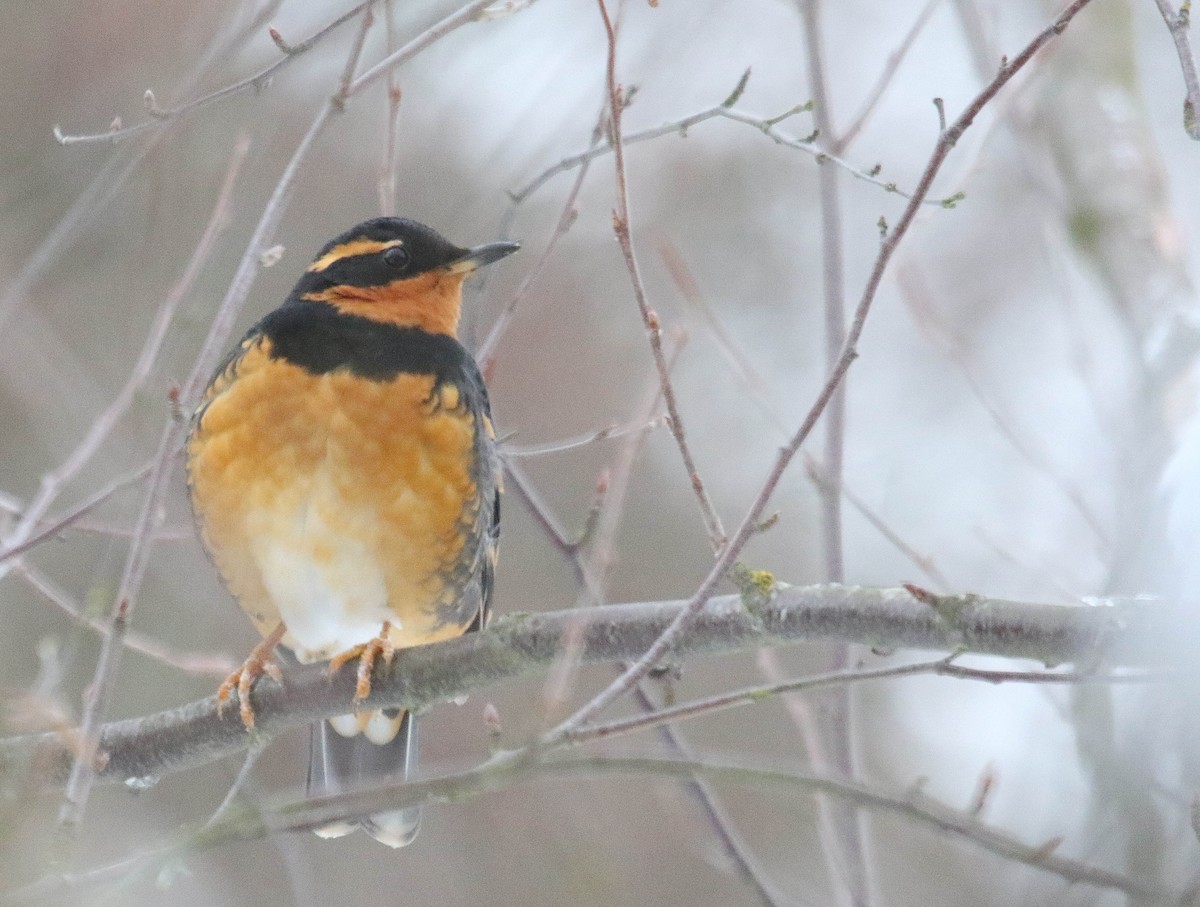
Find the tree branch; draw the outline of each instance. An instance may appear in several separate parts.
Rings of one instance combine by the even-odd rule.
[[[858,353],[857,348],[886,268],[917,214],[948,154],[990,100],[1051,40],[1062,33],[1090,0],[1075,0],[1054,23],[1036,36],[1011,62],[1006,61],[993,81],[988,84],[941,135],[918,183],[918,187],[892,232],[884,239],[849,328],[836,367],[832,370],[798,429],[787,444],[781,448],[753,503],[710,571],[676,619],[626,671],[576,713],[546,735],[542,743],[549,746],[592,720],[597,714],[632,688],[679,640],[711,598],[718,585],[732,567],[750,538],[760,529],[763,513],[788,466],[819,420]]]
[[[662,396],[668,411],[668,424],[680,453],[694,493],[697,499],[714,555],[719,555],[727,540],[725,530],[696,465],[680,413],[664,350],[658,316],[649,304],[632,238],[631,218],[622,133],[622,115],[629,98],[616,76],[617,33],[604,1],[598,0],[608,40],[607,68],[606,72],[610,113],[611,143],[615,157],[616,205],[612,215],[613,228],[630,276],[633,292],[649,341],[661,388]]]
[[[270,35],[284,55],[257,73],[171,109],[152,108],[147,120],[125,127],[116,120],[110,129],[94,134],[67,134],[57,125],[53,127],[54,138],[62,146],[102,142],[115,143],[142,132],[156,129],[193,111],[247,90],[261,91],[270,85],[276,73],[303,53],[308,51],[329,34],[362,12],[374,0],[365,0],[318,29],[312,36],[294,45],[286,43],[275,29],[270,29]],[[153,92],[148,94],[148,106],[153,103]]]
[[[660,778],[688,779],[699,777],[709,781],[801,795],[820,793],[840,798],[877,813],[902,817],[926,829],[966,842],[1011,861],[1034,867],[1073,883],[1117,890],[1151,903],[1186,903],[1180,894],[1058,853],[1059,838],[1032,845],[971,815],[942,804],[915,788],[898,795],[859,783],[808,772],[705,760],[590,756],[531,760],[504,751],[475,768],[391,787],[288,802],[264,809],[234,804],[223,816],[186,838],[147,856],[156,859],[155,865],[231,843],[311,828],[371,810],[403,808],[437,802],[459,802],[543,778],[585,778],[616,775],[647,779]],[[5,892],[9,901],[25,900],[28,890]],[[110,877],[110,871],[89,872],[81,881]]]
[[[1183,106],[1183,127],[1191,139],[1200,140],[1200,125],[1197,120],[1200,115],[1200,76],[1197,72],[1197,63],[1189,42],[1188,31],[1190,24],[1190,0],[1185,0],[1177,12],[1172,9],[1169,0],[1154,0],[1175,44],[1186,89],[1186,95]]]
[[[1186,646],[1178,628],[1190,625],[1177,609],[1161,603],[1112,601],[1090,607],[1021,603],[971,595],[941,596],[899,588],[885,589],[831,585],[779,588],[769,603],[745,603],[738,595],[712,598],[672,650],[673,659],[734,652],[804,640],[836,640],[871,645],[980,653],[1094,667],[1162,665],[1185,659],[1163,641]],[[580,658],[586,664],[636,658],[680,615],[685,601],[615,605],[502,617],[487,631],[436,644],[408,649],[387,668],[377,670],[367,706],[421,708],[501,682],[544,673],[560,655],[561,642],[568,625],[581,625]],[[153,779],[162,774],[189,769],[244,750],[255,739],[243,729],[236,706],[217,714],[215,696],[146,717],[105,724],[99,734],[97,780]],[[283,685],[263,680],[254,692],[257,734],[270,737],[287,728],[352,710],[355,670],[345,669],[330,680],[321,664],[288,670]],[[64,780],[72,759],[72,740],[52,733],[0,739],[0,764],[11,766],[31,762],[55,782]]]

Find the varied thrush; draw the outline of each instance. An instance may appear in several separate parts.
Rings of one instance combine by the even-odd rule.
[[[487,391],[475,362],[456,337],[464,279],[477,268],[512,254],[519,244],[503,241],[463,250],[426,226],[404,219],[385,217],[366,221],[332,240],[319,252],[284,303],[255,324],[216,371],[196,411],[187,448],[187,467],[192,503],[205,545],[230,591],[265,639],[218,694],[223,704],[237,685],[242,719],[251,728],[250,685],[263,673],[279,674],[270,654],[280,642],[303,663],[329,659],[332,670],[358,658],[357,702],[369,695],[371,670],[378,658],[390,661],[395,650],[454,637],[481,628],[487,619],[496,561],[501,480]],[[322,722],[313,727],[308,789],[313,796],[402,780],[415,763],[414,716],[399,710],[363,711]],[[360,817],[316,830],[327,838],[360,828],[395,848],[409,843],[418,831],[419,811],[408,809]]]

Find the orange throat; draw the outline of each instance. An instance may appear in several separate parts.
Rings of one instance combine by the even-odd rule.
[[[462,301],[462,284],[466,275],[434,271],[412,278],[370,287],[342,285],[317,292],[304,293],[302,299],[330,303],[341,313],[363,317],[378,322],[418,328],[430,333],[456,336]]]

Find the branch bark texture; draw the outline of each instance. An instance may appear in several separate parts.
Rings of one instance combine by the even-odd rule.
[[[1196,646],[1181,647],[1179,627],[1188,625],[1171,605],[1141,601],[1072,606],[1025,603],[972,596],[915,596],[908,590],[825,585],[779,588],[767,601],[749,602],[738,596],[715,597],[706,604],[669,656],[676,659],[735,652],[801,641],[837,640],[878,647],[970,652],[1036,660],[1051,665],[1074,663],[1087,668],[1161,665],[1182,662]],[[567,627],[581,627],[581,660],[589,664],[636,658],[661,634],[687,603],[672,600],[504,616],[483,632],[406,651],[387,668],[377,670],[367,706],[427,707],[501,682],[545,673],[557,658]],[[271,736],[287,728],[351,711],[356,676],[349,668],[330,678],[321,664],[286,670],[283,685],[263,679],[253,693],[258,730],[248,735],[232,704],[219,716],[214,697],[144,717],[108,723],[100,730],[97,780],[149,779],[202,765],[243,750],[261,735]],[[66,777],[72,758],[71,739],[60,732],[0,740],[0,763],[9,771],[24,764],[58,782]]]

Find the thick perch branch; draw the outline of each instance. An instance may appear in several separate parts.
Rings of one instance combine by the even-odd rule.
[[[906,588],[882,589],[828,585],[779,588],[769,603],[748,607],[738,595],[710,599],[670,657],[678,658],[734,652],[797,641],[834,640],[894,648],[962,651],[1032,659],[1050,664],[1077,663],[1089,668],[1163,664],[1172,660],[1165,640],[1179,641],[1179,627],[1189,625],[1164,604],[1142,602],[1079,606],[1046,605],[987,599],[972,595],[915,598]],[[545,672],[558,656],[565,631],[576,622],[583,622],[581,660],[592,663],[634,658],[642,654],[679,613],[684,601],[616,605],[503,617],[485,632],[405,651],[389,669],[377,671],[369,705],[420,708],[485,688],[495,683]],[[114,781],[155,776],[199,766],[245,749],[251,741],[233,707],[218,718],[214,696],[204,700],[141,718],[109,723],[100,731],[98,779]],[[355,672],[346,669],[330,680],[321,664],[286,671],[284,686],[264,680],[253,694],[259,734],[272,735],[289,727],[351,711]],[[0,764],[10,767],[31,761],[56,780],[64,779],[72,757],[68,739],[53,733],[0,740]]]

